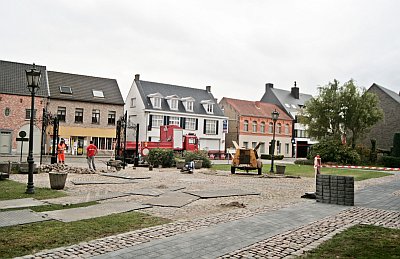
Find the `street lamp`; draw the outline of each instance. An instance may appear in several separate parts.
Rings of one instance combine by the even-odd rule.
[[[273,125],[273,136],[272,145],[271,164],[270,173],[274,173],[273,164],[274,166],[274,162],[275,144],[275,129],[276,121],[277,121],[279,116],[279,112],[275,110],[270,114],[272,115]]]
[[[31,104],[30,123],[29,146],[29,150],[27,159],[28,165],[28,180],[26,192],[28,194],[34,194],[33,172],[34,170],[33,165],[34,167],[33,150],[33,136],[34,114],[34,109],[35,93],[39,90],[40,86],[39,86],[41,75],[41,71],[36,69],[35,64],[33,64],[33,68],[29,70],[26,70],[27,83],[28,83],[27,87],[31,94]]]

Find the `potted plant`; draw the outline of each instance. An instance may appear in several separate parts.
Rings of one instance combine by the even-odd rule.
[[[183,168],[185,164],[185,160],[184,159],[180,159],[176,158],[175,161],[177,169],[181,169]]]
[[[276,173],[279,174],[284,174],[285,172],[285,170],[286,166],[284,165],[276,165]]]

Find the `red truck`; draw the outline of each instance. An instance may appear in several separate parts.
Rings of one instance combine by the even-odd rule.
[[[160,127],[160,142],[155,142],[147,141],[139,142],[139,152],[141,156],[147,156],[150,150],[156,148],[169,149],[180,152],[183,151],[198,151],[198,139],[196,135],[191,133],[184,135],[183,133],[183,129],[176,125],[165,125]],[[136,142],[132,141],[126,141],[126,158],[127,162],[132,162],[135,154],[136,146]]]

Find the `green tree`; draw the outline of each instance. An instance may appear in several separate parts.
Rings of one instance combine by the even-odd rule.
[[[377,96],[375,94],[368,92],[363,88],[358,88],[352,79],[342,85],[336,79],[332,82],[329,82],[328,85],[319,88],[319,95],[306,103],[304,108],[301,112],[299,118],[301,123],[308,125],[308,131],[310,136],[319,139],[329,136],[339,139],[344,134],[350,136],[353,149],[357,140],[365,133],[376,123],[383,117],[383,113],[379,105]]]

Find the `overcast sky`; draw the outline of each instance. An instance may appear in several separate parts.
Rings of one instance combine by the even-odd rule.
[[[212,85],[212,92],[216,98],[228,97],[249,100],[260,100],[265,90],[265,83],[273,83],[276,88],[290,90],[296,80],[301,93],[317,94],[317,88],[337,79],[342,83],[353,78],[358,86],[368,88],[375,82],[398,93],[400,89],[400,1],[394,0],[200,0],[142,0],[121,1],[85,0],[46,0],[0,0],[0,60],[46,65],[48,70],[117,79],[124,100],[136,74],[140,74],[142,80],[179,85],[204,89],[208,85]]]

